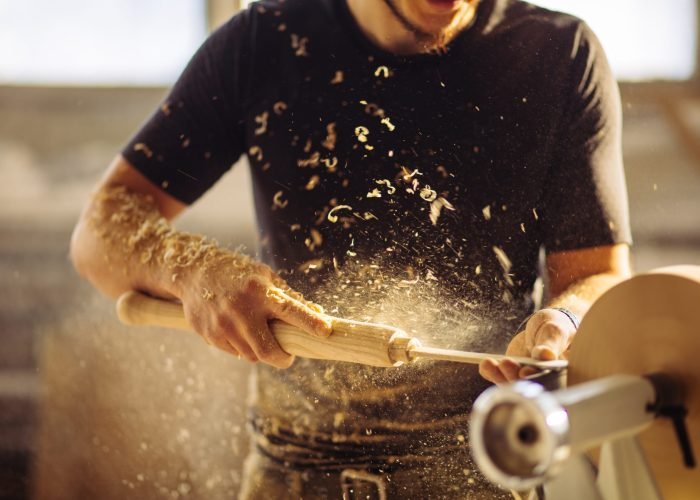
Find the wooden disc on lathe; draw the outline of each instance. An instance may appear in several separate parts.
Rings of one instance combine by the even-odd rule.
[[[659,373],[669,375],[681,383],[684,393],[684,403],[688,410],[687,425],[690,438],[697,460],[700,456],[700,266],[675,266],[636,276],[616,286],[603,295],[587,313],[571,347],[567,384],[572,385],[614,374],[645,375]],[[646,456],[664,498],[671,500],[700,498],[700,468],[689,469],[684,466],[678,442],[670,420],[658,417],[639,437]]]

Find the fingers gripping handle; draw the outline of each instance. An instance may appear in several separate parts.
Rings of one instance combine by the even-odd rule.
[[[410,360],[408,356],[409,346],[419,346],[416,340],[411,338],[402,330],[385,325],[353,321],[337,318],[331,318],[333,329],[329,337],[319,337],[309,334],[298,328],[278,320],[270,321],[270,328],[281,348],[289,354],[308,358],[352,362],[373,366],[386,367],[397,366]],[[193,330],[185,318],[182,306],[178,303],[150,297],[133,291],[122,294],[117,303],[117,314],[121,322],[128,325],[144,325],[159,326],[184,330]]]
[[[183,330],[192,330],[185,317],[182,305],[178,303],[155,298],[134,291],[130,291],[121,295],[118,300],[116,306],[117,314],[119,319],[123,324],[136,326],[141,325],[159,326]]]

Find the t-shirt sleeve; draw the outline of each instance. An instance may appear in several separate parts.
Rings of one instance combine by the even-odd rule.
[[[219,179],[241,155],[244,147],[243,112],[247,52],[246,45],[246,12],[234,17],[211,35],[194,55],[164,101],[122,150],[123,157],[156,185],[184,203],[191,204]]]
[[[563,106],[553,150],[552,163],[545,188],[543,209],[541,215],[544,230],[543,243],[547,251],[568,250],[620,243],[631,243],[627,194],[623,168],[621,140],[621,107],[619,90],[599,41],[584,23],[578,22],[570,56],[569,77],[564,79],[561,91]]]

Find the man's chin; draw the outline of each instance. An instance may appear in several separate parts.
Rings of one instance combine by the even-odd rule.
[[[418,0],[413,4],[415,16],[419,23],[420,28],[426,32],[438,36],[443,34],[445,30],[449,30],[452,26],[457,16],[467,8],[469,3],[464,0]]]
[[[423,0],[423,3],[426,4],[426,11],[431,13],[438,14],[447,14],[455,12],[460,9],[460,7],[466,3],[464,0]]]

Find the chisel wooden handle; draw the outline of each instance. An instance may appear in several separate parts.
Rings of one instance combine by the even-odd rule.
[[[319,337],[309,334],[298,328],[278,320],[270,321],[270,328],[281,348],[289,354],[307,358],[353,362],[372,366],[385,367],[397,366],[410,360],[408,356],[409,348],[420,344],[415,339],[411,339],[403,330],[386,325],[354,321],[338,318],[332,318],[332,333],[327,337]],[[192,331],[191,327],[187,321],[181,304],[151,297],[134,291],[122,294],[117,303],[117,315],[122,322],[129,325],[146,325],[159,326]]]

